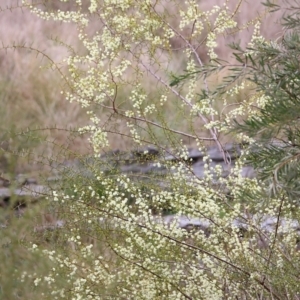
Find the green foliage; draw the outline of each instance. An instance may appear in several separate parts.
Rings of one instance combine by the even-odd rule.
[[[270,182],[273,195],[280,194],[283,190],[291,201],[299,199],[299,187],[298,183],[299,177],[299,147],[300,143],[299,126],[299,113],[300,101],[299,94],[300,90],[299,55],[299,42],[300,40],[298,23],[294,16],[299,12],[299,8],[293,7],[292,13],[283,18],[283,25],[292,30],[287,32],[276,42],[266,42],[252,49],[250,54],[243,52],[236,55],[247,67],[246,78],[255,84],[256,92],[265,95],[265,103],[261,106],[257,108],[257,113],[249,117],[242,122],[238,122],[236,129],[240,132],[245,133],[256,140],[253,144],[248,157],[248,162],[255,166],[261,176],[261,178]]]
[[[217,60],[215,64],[202,67],[194,72],[188,72],[175,78],[170,84],[172,85],[181,83],[196,74],[205,77],[208,72],[212,72],[224,68],[228,68],[229,73],[218,87],[212,91],[204,93],[204,98],[223,95],[233,84],[245,81],[253,83],[254,102],[250,103],[254,110],[249,112],[248,117],[242,119],[234,119],[234,131],[254,140],[251,144],[250,151],[246,162],[254,166],[260,178],[269,182],[273,195],[280,194],[283,190],[292,201],[298,199],[299,195],[299,155],[300,135],[299,120],[300,94],[299,49],[300,41],[298,16],[299,8],[291,5],[286,8],[286,13],[282,19],[282,24],[286,30],[282,36],[275,41],[264,41],[254,44],[244,50],[237,44],[231,44],[233,54],[238,64],[233,66]],[[268,0],[264,5],[274,11],[278,10],[280,6]]]

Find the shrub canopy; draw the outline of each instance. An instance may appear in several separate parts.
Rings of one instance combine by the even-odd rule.
[[[269,2],[265,3],[266,10],[246,25],[254,27],[253,35],[246,48],[236,44],[230,45],[234,59],[228,62],[219,59],[216,50],[218,37],[243,29],[235,21],[242,0],[230,10],[226,3],[203,12],[198,1],[99,1],[91,0],[88,7],[77,0],[73,10],[48,10],[38,5],[30,5],[31,11],[46,21],[50,19],[76,24],[82,49],[76,50],[69,46],[70,54],[62,63],[69,69],[63,73],[58,63],[51,62],[51,66],[59,71],[65,85],[64,94],[67,100],[80,103],[90,117],[90,123],[79,129],[80,133],[88,133],[93,155],[83,162],[83,168],[66,172],[63,183],[49,197],[50,205],[59,211],[66,224],[56,232],[55,242],[51,247],[33,244],[30,251],[36,255],[46,255],[51,265],[47,276],[26,274],[35,290],[53,299],[299,299],[299,255],[297,250],[299,210],[298,198],[299,154],[298,97],[299,79],[299,31],[298,8],[288,2],[282,22],[283,30],[281,37],[270,41],[260,35],[260,24],[266,13],[285,7]],[[139,163],[143,162],[152,146],[165,158],[157,162],[156,167],[168,169],[168,175],[161,176],[155,170],[144,178],[141,174],[121,174],[117,163],[128,158],[121,156],[114,165],[101,153],[109,151],[111,140],[119,138],[141,153]],[[205,178],[197,178],[189,161],[188,142],[204,153]],[[207,231],[196,229],[186,230],[177,225],[181,216],[209,223]],[[240,144],[241,154],[235,164],[231,164],[232,156],[225,144],[226,138]],[[214,142],[222,156],[222,166],[215,167],[206,148]],[[258,178],[246,178],[241,175],[242,168],[248,163],[255,167]],[[203,61],[199,48],[206,48],[208,60]],[[167,223],[166,214],[174,215]],[[221,177],[224,170],[230,174],[226,177]]]

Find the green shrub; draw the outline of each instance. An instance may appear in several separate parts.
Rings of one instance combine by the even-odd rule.
[[[254,35],[246,48],[232,45],[235,62],[227,63],[219,59],[215,52],[217,37],[239,30],[235,19],[242,1],[238,2],[234,9],[229,9],[225,4],[203,12],[197,1],[98,1],[92,0],[88,12],[78,0],[73,10],[48,12],[37,5],[31,5],[31,11],[46,21],[50,19],[75,23],[78,30],[78,37],[84,47],[83,51],[73,52],[62,62],[69,69],[63,77],[67,89],[63,91],[67,100],[80,103],[90,117],[90,122],[78,132],[88,134],[93,154],[92,164],[85,161],[79,172],[67,172],[66,180],[50,194],[48,201],[65,222],[63,228],[56,230],[50,245],[41,242],[44,237],[37,237],[30,251],[35,255],[45,255],[51,266],[47,274],[23,274],[23,278],[31,279],[32,288],[42,289],[45,299],[296,299],[299,295],[299,256],[296,243],[299,237],[295,228],[299,219],[299,208],[296,202],[298,193],[298,45],[299,41],[297,11],[295,7],[283,18],[283,25],[291,30],[275,41],[267,41],[260,34],[261,15],[247,25],[255,25]],[[131,145],[140,149],[153,144],[160,151],[177,157],[177,164],[164,160],[156,163],[158,168],[161,164],[170,172],[157,181],[157,175],[153,174],[144,182],[141,176],[127,176],[118,172],[115,167],[105,169],[106,162],[100,154],[110,148],[110,140],[125,137]],[[191,142],[204,152],[205,179],[196,177],[189,164],[187,142]],[[242,154],[233,167],[224,144],[225,134],[230,132],[235,142],[250,145],[242,147]],[[205,148],[213,142],[222,154],[225,168],[230,168],[230,175],[225,178],[221,177],[222,167],[214,168]],[[200,220],[209,224],[209,231],[184,229],[177,225],[181,215]],[[241,176],[241,169],[248,162],[257,168],[258,178],[250,179]],[[198,49],[205,45],[209,61],[204,64]],[[268,231],[261,224],[271,218],[273,228]],[[170,223],[166,223],[165,213],[177,214]],[[96,22],[98,26],[97,32],[88,27]],[[276,4],[267,3],[267,8],[274,11]],[[173,47],[179,39],[182,43],[180,49]],[[215,77],[221,77],[220,84],[216,82]],[[175,66],[180,57],[181,66]]]

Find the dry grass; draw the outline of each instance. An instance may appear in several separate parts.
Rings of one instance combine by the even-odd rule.
[[[0,106],[1,117],[0,126],[0,135],[2,150],[8,164],[12,164],[16,157],[12,152],[26,150],[34,150],[37,156],[41,154],[48,156],[53,155],[54,145],[68,145],[69,149],[83,153],[87,152],[85,138],[78,137],[70,143],[70,133],[68,129],[76,128],[86,123],[88,119],[79,105],[68,103],[60,93],[63,88],[63,83],[57,71],[46,69],[49,62],[47,57],[36,51],[30,51],[27,47],[39,50],[58,63],[67,55],[67,49],[50,39],[58,37],[67,44],[78,45],[75,27],[69,24],[63,26],[53,22],[44,22],[25,9],[16,8],[11,10],[3,10],[0,14],[0,36],[1,42],[4,47],[0,52],[0,66],[2,71],[0,77],[0,93],[1,97]],[[26,171],[28,164],[25,159],[18,157],[18,167],[13,167],[13,171]],[[28,144],[28,134],[16,134],[28,128],[35,130],[30,133],[33,138],[32,143]],[[17,1],[1,1],[1,8],[17,6]],[[13,45],[26,46],[16,49],[12,48]],[[55,130],[56,127],[68,130]],[[30,157],[34,160],[38,157]],[[41,70],[40,66],[46,68]],[[44,143],[46,139],[49,143]]]
[[[0,100],[0,144],[6,161],[15,160],[16,156],[11,154],[8,149],[19,151],[26,148],[34,149],[36,156],[41,155],[50,156],[54,154],[54,144],[61,145],[71,151],[81,154],[90,152],[85,137],[70,138],[69,130],[55,130],[54,127],[67,129],[75,128],[87,123],[88,119],[84,111],[76,104],[67,103],[60,92],[63,88],[63,83],[57,71],[40,69],[40,65],[46,66],[49,61],[40,52],[30,51],[27,46],[41,51],[55,62],[60,62],[67,54],[67,49],[53,40],[56,38],[80,51],[81,47],[78,41],[76,28],[71,24],[63,24],[41,20],[25,9],[16,8],[20,2],[12,0],[1,0],[0,39],[3,46],[0,52],[0,65],[1,69],[0,80]],[[244,27],[248,22],[256,17],[258,12],[265,10],[258,0],[252,1],[248,0],[241,5],[236,16],[240,28]],[[250,27],[246,30],[234,33],[228,37],[219,39],[218,55],[225,59],[229,59],[230,52],[226,45],[233,40],[240,40],[242,45],[247,44],[254,28]],[[174,105],[175,101],[171,101],[164,106],[164,116],[173,128],[189,130],[190,125]],[[171,43],[176,55],[169,66],[172,71],[179,72],[184,68],[185,62],[181,56],[182,44],[178,39],[174,38]],[[262,27],[263,34],[268,38],[276,38],[280,33],[280,27],[274,23],[278,20],[278,13],[265,20]],[[123,138],[118,138],[112,133],[110,140],[112,148],[129,148],[131,142]],[[40,130],[34,131],[34,143],[29,145],[27,136],[21,135],[15,135],[16,132],[23,131],[28,128],[52,128],[52,130]],[[116,118],[110,131],[120,131],[126,135],[127,131],[124,120]],[[71,9],[70,3],[63,5],[57,0],[51,0],[47,5],[47,9]],[[201,6],[205,11],[215,5],[222,5],[225,0],[215,0],[213,1],[201,1]],[[14,171],[24,171],[26,162],[19,158],[18,163],[19,169],[14,167]],[[204,62],[207,58],[205,47],[199,47],[199,53]],[[234,11],[237,6],[238,0],[229,1],[229,5]],[[149,81],[149,85],[153,86],[151,93],[154,99],[156,86]],[[14,45],[25,45],[25,48],[10,48]],[[120,99],[121,102],[126,98],[126,89]],[[165,6],[169,11],[173,13],[171,7]],[[196,122],[193,126],[202,126]],[[109,113],[103,117],[110,118]],[[174,26],[178,20],[174,18]],[[50,143],[44,143],[46,138]],[[98,23],[94,23],[95,29]],[[218,81],[218,77],[212,80]],[[5,164],[1,164],[3,169]],[[16,7],[15,9],[6,9]]]

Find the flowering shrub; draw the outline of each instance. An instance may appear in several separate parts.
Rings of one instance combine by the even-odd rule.
[[[296,245],[298,237],[292,226],[299,217],[298,209],[286,186],[280,186],[288,171],[279,166],[272,170],[274,153],[265,154],[264,159],[269,168],[269,173],[255,179],[243,178],[240,171],[247,160],[259,166],[258,174],[265,169],[255,153],[266,153],[264,146],[273,139],[280,139],[288,128],[283,126],[279,115],[267,115],[270,108],[275,113],[278,102],[286,107],[297,102],[297,96],[291,96],[291,90],[297,86],[298,76],[287,81],[288,64],[295,66],[297,61],[282,61],[282,54],[293,49],[288,35],[276,42],[269,42],[259,35],[260,16],[248,24],[256,27],[248,48],[244,50],[235,45],[233,50],[236,61],[229,64],[219,61],[216,51],[218,37],[239,30],[235,19],[242,1],[238,1],[233,9],[229,9],[226,3],[203,12],[198,1],[137,1],[91,0],[87,11],[78,0],[74,11],[45,11],[37,5],[31,5],[31,11],[45,20],[53,19],[62,22],[74,22],[78,27],[78,36],[84,47],[83,52],[73,53],[62,62],[68,67],[68,73],[62,76],[68,88],[64,92],[67,100],[79,102],[90,114],[90,124],[78,130],[82,133],[89,133],[96,163],[89,165],[90,177],[70,175],[63,188],[53,192],[49,199],[63,212],[65,223],[54,251],[33,245],[31,251],[45,254],[54,266],[46,278],[36,276],[32,284],[49,290],[49,299],[296,299],[299,294],[299,257]],[[165,161],[158,162],[157,167],[168,168],[169,174],[156,182],[157,174],[145,180],[120,174],[115,170],[103,171],[100,154],[109,148],[110,139],[123,137],[132,141],[132,145],[144,149],[149,144],[178,158],[176,163]],[[215,143],[223,157],[224,167],[231,175],[222,178],[222,167],[215,168],[209,155],[204,155],[205,178],[198,178],[189,165],[186,141],[191,141],[204,153],[209,142]],[[224,134],[235,129],[235,142],[255,145],[256,152],[244,146],[240,159],[231,167],[230,156],[223,145]],[[209,223],[209,232],[195,229],[187,230],[177,225],[180,215],[203,220]],[[166,121],[168,114],[178,114],[189,130],[181,131],[181,124]],[[265,217],[275,218],[274,228],[266,232],[260,225]],[[167,211],[177,213],[172,222],[166,223],[163,213]],[[199,47],[205,47],[210,62],[204,63],[201,58]],[[289,162],[297,163],[297,148],[290,150]],[[222,76],[220,85],[210,82],[216,72]],[[97,32],[89,29],[90,22],[98,22]],[[173,47],[172,42],[179,39],[183,45],[178,49]],[[125,120],[126,128],[119,128],[118,120]],[[290,142],[297,141],[298,133],[296,129]],[[268,192],[273,174],[276,180],[272,180],[273,193]],[[179,110],[170,111],[169,101]],[[275,99],[285,96],[285,104]],[[276,5],[269,3],[269,8],[273,10]],[[59,284],[63,276],[64,286]]]

